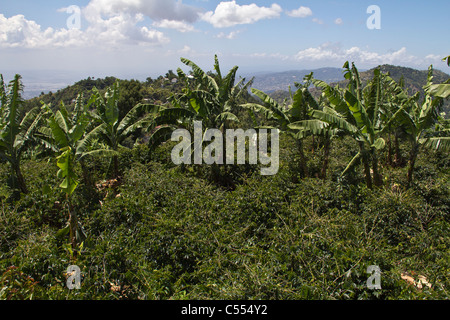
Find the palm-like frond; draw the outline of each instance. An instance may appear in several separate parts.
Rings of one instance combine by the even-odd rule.
[[[278,103],[274,100],[267,94],[257,89],[253,88],[252,89],[252,93],[259,97],[265,105],[266,108],[270,111],[274,118],[278,119],[283,127],[288,126],[286,125],[290,123],[289,119],[286,114],[282,111]]]
[[[439,151],[446,151],[446,152],[450,151],[450,137],[433,137],[431,138],[421,139],[420,142],[422,144],[427,148],[434,149],[432,150]]]
[[[130,110],[120,122],[118,128],[117,126],[117,131],[118,135],[127,135],[142,127],[140,125],[136,125],[137,122],[142,123],[151,121],[151,119],[158,114],[161,109],[161,106],[150,104],[138,104]],[[143,117],[145,116],[146,121],[138,121],[139,118]]]
[[[360,132],[358,128],[354,125],[346,120],[341,116],[332,113],[318,110],[313,110],[311,114],[313,117],[322,121],[330,124],[331,126],[350,133],[357,134]]]
[[[175,129],[176,131],[176,127],[172,126],[162,126],[164,127],[159,127],[154,131],[150,137],[148,144],[151,150],[155,148],[162,143],[168,141],[171,137],[172,134]]]
[[[429,91],[430,95],[437,97],[444,98],[444,99],[450,97],[450,84],[434,84],[436,85],[432,85],[429,87]]]
[[[28,112],[24,117],[20,125],[21,130],[15,140],[14,146],[18,148],[18,152],[19,154],[23,152],[25,147],[27,143],[33,139],[33,135],[39,127],[41,123],[42,118],[42,114],[38,108],[34,108]]]

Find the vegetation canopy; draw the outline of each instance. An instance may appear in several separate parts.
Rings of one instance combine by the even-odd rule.
[[[18,74],[8,84],[0,77],[0,299],[110,299],[191,300],[214,299],[226,300],[265,299],[295,300],[306,299],[450,299],[450,201],[450,143],[448,105],[450,79],[444,79],[430,66],[419,90],[407,82],[410,75],[398,76],[399,67],[385,65],[360,73],[354,63],[346,62],[342,69],[342,82],[332,84],[308,74],[282,97],[253,87],[254,82],[237,77],[237,65],[224,74],[215,55],[212,71],[204,71],[190,59],[180,59],[190,70],[187,74],[182,69],[145,82],[112,78],[83,80],[68,88],[30,100],[22,99],[23,85]],[[255,141],[267,141],[267,131],[272,129],[280,145],[266,144],[265,156],[277,154],[277,175],[260,175],[265,166],[250,157]],[[189,151],[178,164],[170,157],[178,142],[171,139],[179,129],[193,137],[182,148]],[[77,265],[81,271],[81,289],[69,290],[66,285],[69,265]],[[227,132],[250,133],[235,144],[218,143],[211,132],[224,137]],[[209,158],[216,160],[207,164],[194,161],[198,150],[212,145]],[[368,286],[369,270],[380,270],[380,289]],[[218,161],[232,155],[239,163]]]

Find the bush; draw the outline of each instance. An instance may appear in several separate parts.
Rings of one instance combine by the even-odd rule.
[[[447,299],[450,282],[448,256],[450,226],[447,167],[443,158],[427,162],[425,157],[418,157],[418,179],[408,191],[403,185],[406,168],[382,168],[386,182],[382,188],[367,189],[359,167],[345,182],[337,178],[351,156],[347,139],[337,140],[333,150],[328,179],[304,178],[299,180],[295,160],[297,156],[288,138],[282,138],[279,173],[274,176],[261,176],[257,167],[226,168],[234,188],[226,188],[209,180],[207,167],[186,166],[184,170],[170,162],[170,142],[150,152],[145,144],[121,152],[123,176],[119,183],[102,190],[87,187],[81,182],[72,198],[72,204],[88,236],[75,262],[67,249],[68,238],[58,236],[58,231],[68,223],[64,195],[59,191],[54,162],[28,160],[23,163],[24,173],[30,187],[30,193],[14,199],[10,188],[4,183],[0,188],[0,252],[1,298],[6,299],[339,299]],[[82,289],[69,291],[66,287],[66,269],[71,264],[79,265],[82,275]],[[380,266],[382,291],[367,289],[367,268],[372,265]],[[400,278],[405,271],[415,276],[423,275],[432,286],[420,289]],[[88,164],[96,180],[107,172],[107,160],[92,159]],[[8,168],[3,163],[0,167],[0,177],[7,180]],[[310,168],[319,168],[319,157],[308,162]]]

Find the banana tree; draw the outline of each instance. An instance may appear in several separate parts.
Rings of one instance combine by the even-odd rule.
[[[409,167],[407,175],[407,181],[409,186],[412,182],[415,164],[418,155],[422,146],[437,150],[444,150],[446,151],[450,149],[450,137],[434,137],[427,135],[435,125],[439,117],[438,110],[443,101],[444,97],[448,97],[444,90],[436,94],[436,89],[439,85],[433,85],[433,69],[430,65],[427,79],[427,83],[424,87],[425,95],[423,102],[419,103],[418,98],[408,99],[399,109],[395,114],[391,121],[398,121],[405,127],[408,139],[411,144],[411,148],[409,160]]]
[[[445,83],[441,84],[431,84],[429,87],[429,94],[436,97],[442,98],[444,99],[449,97],[450,95],[450,87],[449,80],[448,79]],[[448,57],[443,58],[443,62],[445,60],[450,68],[450,56],[446,56]]]
[[[385,129],[380,119],[380,115],[382,99],[380,69],[375,69],[373,78],[368,85],[363,88],[358,71],[353,63],[351,69],[348,61],[344,65],[345,78],[349,81],[347,89],[334,88],[323,81],[319,80],[313,80],[314,85],[322,89],[324,95],[328,100],[333,108],[324,108],[324,110],[313,110],[311,114],[314,118],[328,123],[334,128],[342,130],[355,139],[360,149],[358,153],[350,162],[342,174],[345,174],[349,168],[356,164],[359,159],[361,159],[364,167],[365,178],[367,187],[372,189],[373,183],[377,186],[382,186],[382,178],[379,172],[377,151],[382,150],[385,145],[385,140],[381,137]],[[371,169],[373,173],[373,178],[372,180]]]
[[[149,142],[154,147],[159,142],[163,141],[168,138],[173,130],[181,127],[192,132],[194,121],[201,121],[203,126],[203,130],[212,129],[218,129],[223,132],[233,124],[239,123],[239,120],[235,113],[240,103],[243,95],[248,92],[248,88],[252,84],[252,80],[245,83],[245,79],[240,79],[237,83],[236,80],[238,66],[233,67],[224,77],[222,73],[217,55],[215,57],[214,72],[206,72],[193,62],[185,58],[181,58],[181,62],[192,69],[191,75],[186,75],[180,68],[177,70],[179,81],[185,82],[185,87],[182,94],[178,95],[173,95],[170,100],[171,106],[167,108],[163,108],[153,124],[148,130],[152,130],[158,127]],[[213,179],[217,178],[219,167],[214,163],[211,168]],[[224,144],[222,152],[219,157],[221,163],[225,163],[224,159],[226,152],[226,145]]]
[[[181,69],[178,69],[179,78],[187,83],[182,96],[177,99],[189,108],[194,113],[197,120],[201,120],[207,128],[212,128],[225,130],[229,122],[240,122],[234,113],[239,104],[239,98],[247,91],[253,80],[246,83],[244,78],[240,79],[236,84],[236,74],[239,66],[234,66],[224,78],[223,76],[220,67],[217,55],[216,54],[214,68],[215,73],[208,73],[204,71],[193,62],[184,58],[180,58],[183,63],[192,68],[193,77],[192,81],[185,75]]]
[[[439,98],[445,99],[449,97],[450,97],[450,84],[448,79],[445,83],[441,84],[433,84],[429,86],[428,93],[432,96]]]
[[[311,73],[304,78],[304,83],[300,84],[296,83],[296,85],[301,92],[309,107],[308,109],[308,116],[302,113],[302,117],[308,120],[304,120],[298,121],[288,125],[289,129],[299,131],[294,135],[298,139],[302,139],[308,136],[312,136],[313,137],[318,136],[322,138],[323,148],[324,152],[320,176],[322,179],[326,179],[332,140],[341,132],[339,129],[333,128],[326,122],[316,119],[312,119],[309,115],[313,110],[324,110],[325,107],[330,107],[322,98],[318,101],[314,98],[308,89],[312,83],[313,73]],[[303,112],[306,111],[303,107]]]
[[[69,217],[68,225],[65,229],[61,230],[61,234],[70,233],[70,241],[74,257],[76,257],[79,243],[83,241],[85,237],[84,231],[78,221],[76,210],[72,206],[71,201],[71,197],[79,183],[76,171],[76,167],[88,153],[84,153],[80,146],[80,143],[86,131],[91,122],[91,117],[88,111],[88,106],[84,104],[82,95],[79,95],[72,115],[61,101],[58,111],[54,112],[49,105],[43,103],[42,110],[47,120],[47,126],[39,128],[39,137],[42,143],[48,148],[59,154],[56,158],[59,170],[57,175],[62,181],[59,186],[66,195],[67,208]]]
[[[394,113],[398,111],[399,107],[405,104],[408,104],[419,99],[420,93],[418,92],[414,95],[410,97],[405,90],[404,80],[403,76],[398,83],[387,74],[381,74],[383,98],[383,103],[380,104],[380,120],[382,121],[387,137],[388,152],[387,157],[387,164],[393,167],[402,166],[405,162],[400,153],[399,141],[399,137],[404,131],[403,125],[397,121],[393,120]],[[392,146],[392,133],[394,137],[394,146]]]
[[[304,152],[303,139],[309,134],[322,134],[327,124],[325,123],[315,123],[309,122],[310,118],[309,111],[319,109],[319,105],[308,89],[310,82],[312,78],[312,74],[304,78],[306,83],[303,85],[297,84],[298,88],[294,94],[291,93],[291,98],[292,104],[288,105],[286,100],[282,105],[278,103],[267,94],[258,89],[252,88],[251,92],[261,99],[262,104],[254,103],[249,103],[241,105],[241,107],[261,114],[268,120],[276,122],[278,129],[293,137],[296,141],[300,159],[300,174],[304,177],[308,176],[307,160]]]
[[[153,120],[153,116],[159,112],[160,106],[149,104],[139,104],[134,107],[120,120],[118,103],[120,94],[119,82],[116,82],[112,87],[108,87],[104,96],[95,88],[94,89],[88,105],[96,107],[96,111],[92,114],[97,125],[89,132],[88,132],[79,145],[79,152],[88,155],[100,154],[101,155],[112,155],[113,167],[113,174],[115,178],[119,178],[120,174],[118,159],[119,148],[123,148],[122,143],[126,138],[140,129],[148,127]],[[88,149],[94,139],[97,139],[105,144],[108,148],[101,148],[88,151]]]
[[[20,75],[16,75],[6,88],[2,75],[0,75],[0,158],[10,163],[11,168],[19,189],[23,193],[28,193],[28,189],[20,167],[21,157],[23,153],[33,139],[33,135],[39,126],[41,117],[39,108],[35,108],[22,115],[20,108],[23,102],[21,95],[23,88]]]

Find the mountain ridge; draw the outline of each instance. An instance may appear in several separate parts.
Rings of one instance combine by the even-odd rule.
[[[342,68],[324,67],[326,68],[297,70],[291,70],[280,72],[269,72],[262,74],[257,74],[254,80],[253,87],[267,93],[272,93],[278,91],[289,91],[289,86],[293,88],[296,82],[302,83],[304,77],[312,72],[314,78],[322,80],[328,83],[339,84],[343,84],[345,81]],[[407,89],[412,92],[421,91],[427,80],[428,70],[422,70],[406,67],[385,64],[380,66],[382,73],[390,72],[391,77],[398,82],[402,74],[403,75]],[[434,83],[441,83],[450,78],[450,75],[438,69],[434,69]],[[360,70],[361,78],[363,81],[372,77],[374,68],[367,70]]]

